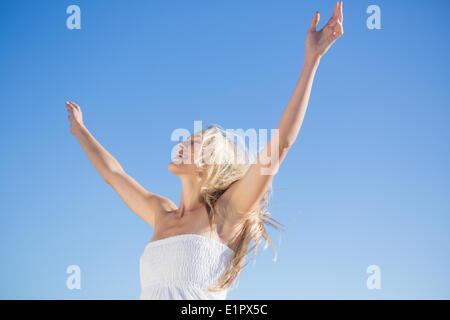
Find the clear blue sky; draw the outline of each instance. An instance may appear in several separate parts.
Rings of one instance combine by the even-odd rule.
[[[194,120],[219,124],[225,128],[275,128],[297,81],[303,61],[305,34],[316,9],[321,13],[320,29],[333,11],[333,1],[38,1],[6,0],[0,1],[0,99],[2,123],[0,127],[0,299],[136,299],[140,296],[139,257],[154,231],[128,209],[113,189],[104,182],[70,132],[64,101],[73,100],[82,107],[87,128],[120,162],[127,172],[149,190],[168,197],[178,204],[181,187],[178,178],[167,170],[173,145],[169,135],[177,128],[193,129]],[[268,229],[278,248],[277,263],[270,247],[242,272],[237,288],[227,294],[230,299],[450,299],[450,204],[449,95],[449,1],[344,1],[344,34],[322,59],[315,80],[305,120],[298,138],[273,181],[272,217],[289,227],[284,233]],[[66,29],[66,8],[73,3],[81,7],[81,30]],[[81,290],[66,289],[66,267],[75,264],[81,267]],[[368,30],[366,8],[373,3],[381,7],[381,30]],[[381,290],[369,290],[366,285],[368,265],[378,265],[381,270]]]

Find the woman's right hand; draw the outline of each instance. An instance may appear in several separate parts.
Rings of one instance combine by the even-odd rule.
[[[75,135],[75,131],[80,128],[84,126],[83,122],[81,109],[78,105],[73,102],[66,102],[66,106],[68,113],[69,113],[68,118],[71,124],[70,128],[70,132]]]
[[[307,57],[318,58],[322,57],[336,40],[343,35],[343,16],[342,1],[340,1],[335,3],[333,15],[324,27],[320,31],[316,31],[317,26],[320,18],[320,14],[318,10],[314,16],[307,34],[305,46],[305,56]]]

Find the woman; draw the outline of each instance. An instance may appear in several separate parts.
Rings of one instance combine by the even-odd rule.
[[[304,63],[297,84],[277,126],[278,132],[265,147],[254,163],[236,161],[236,156],[248,158],[245,150],[240,150],[219,126],[211,126],[192,135],[179,145],[178,154],[168,166],[169,170],[181,179],[182,191],[179,206],[163,196],[147,191],[125,172],[117,160],[102,147],[84,126],[80,107],[71,101],[66,103],[71,126],[70,131],[76,138],[95,167],[107,183],[113,187],[131,210],[154,228],[153,237],[146,247],[140,261],[141,277],[141,299],[225,299],[228,290],[233,284],[244,266],[244,258],[253,248],[255,257],[261,237],[273,245],[264,227],[265,223],[274,226],[268,212],[268,200],[272,180],[279,167],[298,135],[307,107],[314,76],[321,58],[336,39],[343,34],[342,2],[336,2],[333,15],[323,29],[316,31],[320,12],[315,13],[306,37]],[[253,239],[254,245],[247,251],[249,244]],[[265,155],[270,161],[262,160],[261,155]]]

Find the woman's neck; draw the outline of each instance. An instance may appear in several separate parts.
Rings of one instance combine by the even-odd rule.
[[[176,214],[180,214],[182,216],[188,213],[193,212],[204,206],[201,200],[201,196],[200,189],[201,183],[197,179],[190,177],[181,177],[182,185],[182,190],[180,199],[180,203]]]

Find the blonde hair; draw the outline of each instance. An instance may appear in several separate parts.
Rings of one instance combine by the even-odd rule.
[[[227,218],[236,213],[233,207],[224,208],[225,212],[216,212],[214,206],[222,194],[234,183],[243,177],[251,165],[251,156],[247,151],[244,144],[242,148],[231,139],[229,131],[225,132],[219,125],[214,124],[201,131],[203,157],[194,160],[199,173],[203,180],[201,187],[201,199],[205,204],[207,210],[210,227],[212,233],[214,220],[220,215]],[[231,242],[236,242],[234,254],[219,281],[207,291],[220,291],[231,287],[243,269],[256,256],[262,237],[266,240],[264,251],[270,243],[276,253],[276,249],[265,228],[265,223],[277,229],[282,229],[275,224],[282,225],[270,216],[269,207],[269,201],[273,192],[271,184],[262,198],[258,209],[252,212],[247,212],[238,227],[238,231]],[[244,260],[247,254],[253,252],[251,259],[244,264]],[[248,249],[251,241],[255,243]]]

